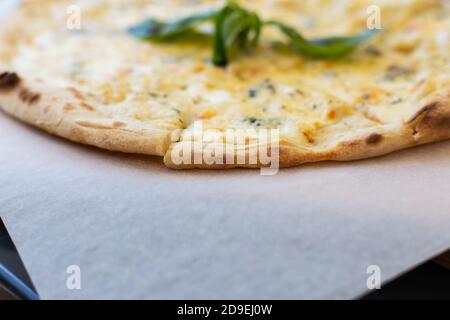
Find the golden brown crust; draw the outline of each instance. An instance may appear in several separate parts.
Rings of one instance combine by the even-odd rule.
[[[333,145],[323,150],[309,150],[300,148],[282,140],[279,147],[279,161],[280,167],[291,167],[306,163],[330,160],[335,161],[351,161],[380,156],[399,150],[427,143],[450,139],[450,94],[446,95],[436,95],[417,112],[410,117],[406,122],[402,123],[384,125],[355,133],[353,138],[337,142]],[[175,145],[172,145],[165,157],[164,161],[167,166],[174,169],[192,169],[199,168],[203,169],[234,168],[241,167],[250,168],[261,167],[261,164],[231,164],[227,165],[189,164],[175,164],[172,158],[172,151]],[[257,153],[257,147],[246,148],[246,156],[248,160],[251,154]],[[222,143],[216,148],[226,150]],[[197,153],[192,151],[192,160]],[[227,158],[226,152],[223,159]],[[188,142],[178,142],[184,144]]]
[[[408,120],[408,124],[414,129],[414,139],[420,143],[424,143],[446,139],[450,138],[450,92],[446,95],[438,95],[417,112]]]
[[[143,123],[136,121],[118,121],[100,112],[93,106],[84,101],[82,95],[74,88],[52,88],[39,81],[26,81],[13,72],[0,72],[0,108],[11,115],[48,132],[76,142],[82,143],[113,151],[151,155],[164,155],[170,143],[171,130],[166,130],[155,124]]]
[[[4,72],[0,74],[0,91],[8,91],[13,89],[18,86],[21,80],[19,76],[15,73],[8,72]]]
[[[427,143],[450,139],[450,94],[445,95],[436,95],[417,112],[410,117],[406,122],[402,123],[384,125],[370,130],[369,132],[356,134],[351,140],[339,142],[336,146],[318,155],[304,155],[296,150],[283,151],[283,147],[281,148],[280,157],[280,162],[282,166],[294,166],[306,162],[311,162],[325,160],[332,160],[343,161],[356,160],[380,156],[399,150]]]

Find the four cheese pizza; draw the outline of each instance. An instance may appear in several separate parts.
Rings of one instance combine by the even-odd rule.
[[[48,132],[77,142],[115,151],[161,156],[169,168],[225,168],[266,166],[259,158],[254,162],[225,161],[227,154],[240,150],[250,159],[264,142],[251,135],[242,140],[230,137],[229,133],[276,131],[280,167],[285,167],[325,160],[353,160],[377,156],[413,146],[450,138],[450,3],[444,0],[303,0],[242,0],[237,3],[201,0],[80,0],[74,1],[40,0],[22,2],[17,10],[0,22],[0,107],[7,113]],[[216,162],[181,162],[173,157],[181,149],[194,157],[210,151],[213,146]],[[375,35],[365,36],[372,14],[378,15],[381,30]],[[203,130],[214,134],[192,135],[200,122]],[[199,142],[201,148],[191,148]]]

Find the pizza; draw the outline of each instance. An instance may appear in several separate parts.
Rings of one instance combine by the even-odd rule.
[[[41,0],[22,2],[14,12],[0,22],[0,108],[6,113],[55,135],[77,142],[113,151],[161,156],[168,167],[176,169],[208,168],[263,167],[271,165],[261,157],[262,146],[267,148],[267,155],[277,155],[277,166],[286,167],[326,160],[345,161],[376,157],[398,150],[450,138],[450,6],[447,0],[354,0],[251,0],[235,2],[198,0],[82,0],[72,1]],[[375,35],[364,36],[372,14],[378,14],[380,29]]]

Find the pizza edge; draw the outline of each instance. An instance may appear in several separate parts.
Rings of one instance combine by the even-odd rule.
[[[37,80],[27,81],[13,72],[0,72],[0,109],[14,117],[46,131],[51,134],[59,136],[78,143],[90,145],[111,151],[140,154],[163,156],[169,147],[172,130],[166,129],[155,123],[144,123],[113,118],[100,112],[96,105],[87,102],[81,92],[74,87],[62,88],[57,88],[46,85],[44,81]]]
[[[387,124],[355,134],[352,138],[338,142],[332,147],[319,151],[310,151],[291,144],[282,138],[279,146],[279,163],[282,168],[294,167],[302,164],[323,161],[351,161],[372,158],[388,154],[397,151],[429,143],[450,139],[450,90],[447,95],[435,95],[421,108],[410,116],[407,121],[403,122]],[[171,150],[175,144],[172,144],[164,159],[165,166],[174,169],[195,169],[254,168],[265,167],[262,163],[241,165],[231,164],[217,164],[213,165],[203,164],[187,164],[178,165],[173,162]],[[258,157],[258,145],[246,148],[246,158]],[[220,143],[210,148],[226,149],[224,144]],[[191,159],[202,157],[197,152],[192,151]],[[234,156],[226,153],[224,159]]]
[[[171,143],[174,130],[164,129],[155,124],[115,120],[97,111],[96,106],[87,104],[82,95],[76,88],[52,88],[43,81],[26,81],[13,72],[0,72],[0,109],[21,120],[55,135],[80,143],[119,152],[163,156],[165,165],[173,169],[221,169],[242,167],[247,168],[259,168],[265,166],[258,161],[256,164],[175,164],[172,158],[172,150],[178,143],[188,143],[184,141]],[[279,146],[279,167],[293,167],[304,163],[330,160],[335,161],[349,161],[375,157],[418,145],[450,139],[450,90],[443,93],[434,93],[424,102],[422,107],[409,116],[407,121],[388,124],[355,133],[353,137],[342,141],[337,141],[328,148],[318,151],[308,150],[294,145],[282,137]],[[236,146],[236,148],[244,148],[247,158],[258,153],[259,144],[252,146]],[[218,143],[217,148],[224,148],[224,143]],[[196,151],[192,150],[192,160],[196,155]]]

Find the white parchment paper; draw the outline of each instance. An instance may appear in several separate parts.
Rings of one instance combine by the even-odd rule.
[[[0,114],[0,212],[42,298],[352,298],[366,292],[367,269],[368,265],[379,265],[384,282],[450,247],[450,143],[446,142],[400,152],[381,158],[349,163],[323,163],[285,170],[273,177],[261,177],[258,171],[169,171],[157,159],[112,153],[74,144],[38,131]],[[82,273],[82,290],[68,290],[66,286],[66,268],[71,265],[79,265]]]
[[[73,298],[225,298],[239,299],[354,298],[367,292],[367,268],[371,265],[380,266],[382,280],[387,281],[450,247],[450,141],[404,151],[381,158],[349,163],[322,163],[286,170],[273,177],[261,177],[258,171],[171,171],[162,166],[161,159],[112,153],[74,144],[46,134],[18,122],[0,112],[0,213],[42,298],[68,299]],[[81,268],[81,290],[68,290],[66,269],[73,264]]]

